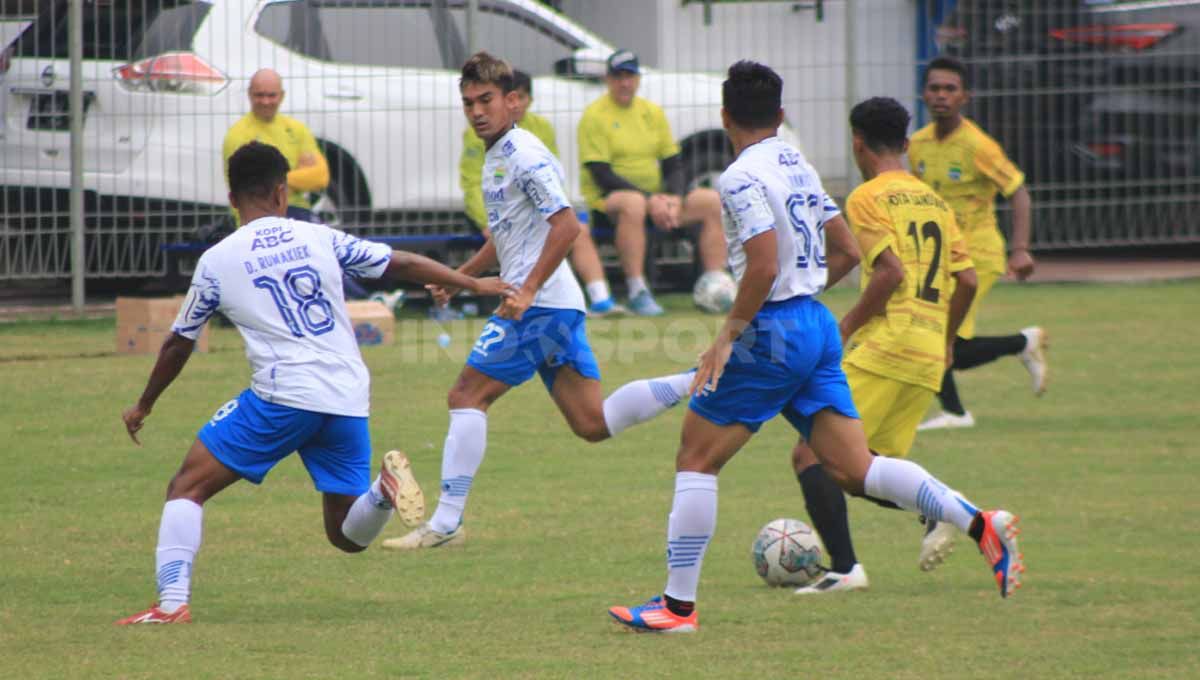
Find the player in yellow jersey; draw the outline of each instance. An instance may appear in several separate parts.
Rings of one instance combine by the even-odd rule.
[[[589,231],[585,229],[578,236],[571,249],[571,261],[576,272],[583,281],[590,301],[588,312],[589,316],[609,316],[624,313],[624,308],[612,299],[597,250]],[[486,234],[488,222],[484,205],[482,186],[485,144],[469,125],[463,132],[463,149],[459,164],[460,186],[463,193],[466,216],[475,228]],[[532,81],[528,73],[514,69],[513,76],[516,109],[514,115],[518,126],[531,132],[542,141],[552,154],[558,155],[554,128],[548,120],[528,110],[533,101]]]
[[[839,324],[846,351],[843,366],[872,454],[905,458],[911,449],[920,420],[932,402],[954,350],[954,339],[976,289],[976,275],[954,215],[944,200],[903,167],[909,113],[897,101],[887,98],[872,98],[853,107],[850,117],[855,161],[866,181],[847,198],[846,214],[861,251],[861,295]],[[855,557],[849,530],[846,503],[841,490],[826,473],[814,454],[802,440],[793,450],[793,463],[805,497],[807,510],[831,557],[831,570],[819,581],[795,591],[799,594],[834,592],[868,587],[866,573]],[[941,551],[948,550],[952,537],[939,534]],[[922,549],[922,560],[936,560]]]
[[[1042,328],[1033,325],[1009,336],[976,336],[976,316],[983,299],[999,277],[1007,272],[1022,281],[1032,274],[1036,264],[1029,251],[1031,204],[1023,173],[1006,157],[1000,145],[961,113],[971,97],[965,67],[954,58],[938,57],[926,69],[923,96],[934,121],[913,134],[908,152],[912,171],[944,198],[955,212],[977,272],[980,287],[959,332],[952,369],[966,370],[1008,355],[1017,355],[1031,375],[1033,392],[1040,397],[1046,388],[1047,372],[1046,356],[1047,336]],[[974,419],[960,401],[951,369],[946,370],[940,394],[943,413],[922,424],[921,429],[974,426]],[[1004,238],[998,228],[994,201],[998,192],[1009,199],[1012,206],[1012,249],[1006,263]]]

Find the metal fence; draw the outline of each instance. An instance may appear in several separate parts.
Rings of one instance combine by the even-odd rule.
[[[737,58],[759,58],[784,75],[789,128],[834,193],[842,197],[859,180],[850,158],[845,113],[855,100],[878,93],[895,96],[919,111],[919,64],[939,51],[958,54],[970,64],[976,92],[969,114],[998,139],[1028,175],[1035,206],[1034,243],[1038,248],[1200,242],[1200,2],[1069,0],[819,0],[815,2],[752,2],[709,0],[128,0],[85,0],[82,9],[82,105],[72,110],[69,97],[68,0],[47,0],[36,17],[0,17],[0,38],[20,35],[0,56],[0,279],[64,278],[70,275],[70,121],[82,120],[85,270],[88,277],[161,277],[172,253],[229,219],[221,149],[226,130],[248,111],[247,80],[260,67],[276,68],[284,77],[284,112],[308,125],[332,168],[330,186],[311,199],[323,219],[361,235],[467,235],[457,169],[465,125],[458,98],[455,69],[474,49],[487,49],[534,75],[534,111],[551,120],[577,201],[579,166],[575,130],[583,108],[603,94],[604,59],[617,46],[635,49],[647,68],[639,93],[663,106],[683,149],[689,183],[710,181],[729,159],[718,116],[720,72]],[[687,244],[659,256],[688,259]]]

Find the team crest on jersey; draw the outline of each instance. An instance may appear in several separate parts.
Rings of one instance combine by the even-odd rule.
[[[496,167],[492,177],[492,181],[494,185],[498,185],[502,184],[506,176],[505,166],[501,165]]]
[[[511,140],[507,140],[502,147],[502,152],[507,156],[511,156],[516,151],[515,146]]]
[[[950,165],[948,172],[949,179],[956,182],[961,180],[962,176],[962,166],[956,162]]]
[[[916,166],[916,175],[923,177],[925,173],[925,163],[923,160],[919,160]]]

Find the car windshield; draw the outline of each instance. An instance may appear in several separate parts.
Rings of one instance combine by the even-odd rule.
[[[157,0],[152,2],[87,2],[83,9],[83,58],[89,60],[108,60],[125,62],[169,52],[190,50],[197,30],[212,7],[211,3],[185,0]],[[45,3],[36,21],[23,32],[15,44],[15,56],[68,59],[68,0],[56,0]]]

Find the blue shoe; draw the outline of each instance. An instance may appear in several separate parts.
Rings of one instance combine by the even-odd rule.
[[[631,607],[616,606],[609,609],[610,615],[619,623],[640,632],[674,633],[695,632],[698,628],[698,618],[695,609],[689,616],[681,617],[671,612],[667,607],[663,597],[655,596],[642,605]]]
[[[629,312],[625,307],[615,302],[611,297],[602,301],[594,302],[589,306],[587,314],[590,317],[597,318],[621,316]]]
[[[649,290],[643,290],[629,300],[629,309],[635,314],[641,316],[659,316],[663,314],[664,310],[655,300]]]

